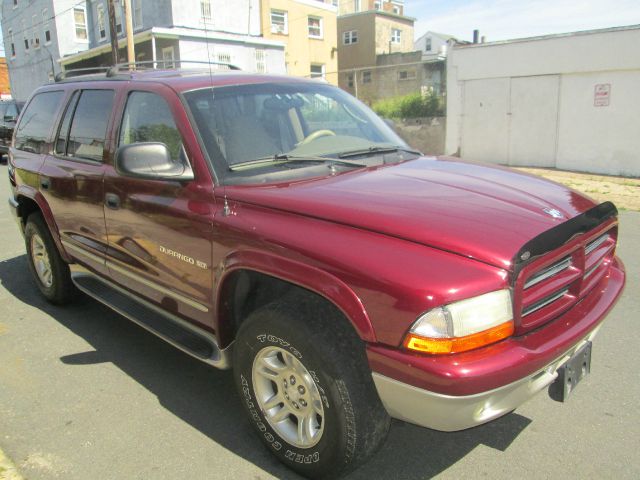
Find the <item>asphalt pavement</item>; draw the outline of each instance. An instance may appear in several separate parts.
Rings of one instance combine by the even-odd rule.
[[[5,164],[0,167],[0,424],[0,447],[26,478],[78,480],[299,478],[274,460],[252,432],[235,393],[231,373],[213,369],[189,357],[95,301],[83,296],[68,307],[54,307],[45,302],[36,290],[27,269],[23,241],[5,203],[9,192]],[[543,392],[510,415],[486,425],[462,432],[441,433],[394,421],[387,442],[374,459],[350,477],[354,479],[490,478],[494,479],[534,478],[640,478],[640,351],[638,347],[640,332],[640,212],[621,212],[619,253],[627,267],[628,279],[626,290],[594,342],[591,374],[583,380],[564,405],[553,401]]]

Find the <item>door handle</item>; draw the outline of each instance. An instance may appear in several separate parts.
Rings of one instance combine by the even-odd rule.
[[[115,210],[119,209],[120,205],[120,198],[118,195],[111,193],[107,193],[105,196],[105,202],[107,207]]]
[[[40,177],[40,184],[43,190],[48,190],[50,186],[50,179],[47,177]]]

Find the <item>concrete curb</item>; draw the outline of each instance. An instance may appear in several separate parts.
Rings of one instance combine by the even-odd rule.
[[[0,480],[24,480],[13,463],[4,453],[0,448]]]

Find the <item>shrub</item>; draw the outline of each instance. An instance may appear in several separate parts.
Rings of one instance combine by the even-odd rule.
[[[444,113],[443,103],[441,98],[433,92],[429,92],[424,95],[418,92],[407,95],[380,100],[372,105],[373,110],[379,115],[386,118],[412,118],[421,117],[442,116]]]

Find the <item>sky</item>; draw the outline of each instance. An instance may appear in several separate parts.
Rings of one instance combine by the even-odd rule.
[[[549,34],[640,24],[640,0],[405,0],[405,15],[416,18],[415,29],[416,39],[429,30],[452,35],[461,40],[472,40],[472,31],[479,28],[481,36],[485,35],[487,41],[493,41]]]

